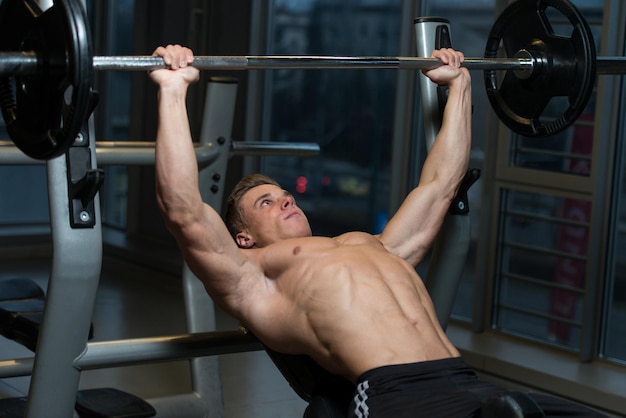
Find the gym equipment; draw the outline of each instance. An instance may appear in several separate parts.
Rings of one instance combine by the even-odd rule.
[[[35,1],[3,1],[0,5],[0,50],[32,49],[39,51],[41,62],[37,63],[38,72],[16,76],[14,82],[7,78],[0,78],[0,104],[8,133],[17,146],[25,153],[35,158],[47,159],[63,154],[76,137],[95,105],[95,94],[92,89],[93,81],[93,68],[91,64],[91,42],[84,9],[78,1],[56,1],[54,5],[43,13]],[[12,93],[14,83],[16,94]]]
[[[9,278],[7,279],[0,279],[0,334],[19,343],[35,353],[36,350],[39,330],[43,314],[45,298],[44,291],[34,282],[30,279],[26,278]],[[88,339],[93,339],[93,326],[90,326]]]
[[[497,72],[492,69],[484,73],[487,94],[494,110],[502,122],[514,131],[526,136],[539,137],[548,136],[561,131],[572,124],[583,111],[591,95],[594,86],[596,67],[595,46],[591,30],[581,13],[570,2],[559,0],[549,0],[535,1],[524,0],[515,2],[508,6],[498,18],[492,28],[488,40],[485,52],[485,57],[496,57],[502,43],[507,55],[513,55],[517,57],[531,57],[534,63],[532,71],[518,70],[507,72],[499,86]],[[568,20],[572,27],[571,37],[555,35],[546,13],[549,6],[559,10]],[[568,104],[558,117],[544,122],[541,117],[550,100],[555,97],[567,97]]]
[[[7,279],[0,279],[0,334],[8,338],[16,341],[23,345],[32,351],[35,351],[37,338],[38,325],[41,319],[44,301],[44,292],[36,283],[27,278],[9,278]]]
[[[470,245],[470,226],[468,190],[480,178],[480,170],[469,169],[452,203],[433,245],[433,250],[424,282],[433,301],[438,301],[435,305],[436,314],[441,326],[445,330],[454,305],[457,291],[462,275]],[[426,147],[429,152],[440,130],[447,96],[447,88],[434,85],[427,77],[420,75],[420,91],[425,134]],[[434,17],[425,17],[414,19],[417,52],[417,56],[426,56],[434,49],[452,47],[449,23],[446,19]]]
[[[149,404],[143,400],[131,394],[112,388],[106,388],[102,389],[90,389],[77,392],[76,403],[76,411],[80,418],[86,418],[109,417],[122,418],[126,417],[143,418],[152,417],[156,415],[156,410]]]
[[[500,417],[521,418],[541,418],[545,417],[545,413],[530,396],[522,392],[515,391],[499,394],[489,399],[477,414],[477,418],[496,418]]]
[[[76,392],[76,404],[75,409],[79,418],[145,418],[155,416],[157,411],[149,404],[136,396],[129,393],[110,388],[102,389],[89,389]],[[0,399],[0,415],[4,418],[23,418],[28,402],[27,397],[19,397],[13,398]]]
[[[1,109],[11,137],[22,151],[33,158],[46,159],[60,155],[68,149],[95,104],[93,86],[93,70],[145,71],[163,67],[161,58],[141,56],[93,57],[91,53],[90,33],[80,0],[56,0],[50,9],[42,13],[33,0],[4,0],[0,6],[0,90]],[[518,0],[510,5],[497,20],[490,33],[484,58],[467,58],[464,64],[467,68],[484,70],[487,92],[495,112],[511,130],[525,136],[542,137],[555,134],[569,127],[576,119],[588,101],[597,74],[623,74],[626,70],[626,57],[596,57],[593,38],[585,19],[568,0]],[[203,70],[305,69],[431,69],[442,65],[439,60],[430,58],[400,57],[266,56],[197,56],[194,65]],[[571,37],[554,34],[546,14],[548,6],[565,14],[572,27]],[[554,121],[542,121],[543,111],[552,98],[565,96],[569,99],[566,108]],[[63,97],[68,85],[72,93],[70,103],[64,103]],[[498,86],[497,70],[507,70],[504,80]],[[497,58],[501,42],[507,58]],[[14,83],[17,93],[14,97],[11,91]]]
[[[154,144],[146,141],[98,141],[96,145],[96,155],[100,165],[154,165]],[[294,143],[251,141],[230,141],[230,156],[260,156],[264,155],[281,156],[296,156],[307,157],[319,155],[320,145],[312,143]],[[12,141],[0,141],[0,164],[23,165],[38,165],[45,164],[45,160],[35,159],[26,155],[16,148]],[[213,144],[195,144],[196,159],[201,167],[207,166],[213,163],[216,157]]]
[[[332,56],[280,55],[278,56],[195,56],[192,65],[200,70],[214,70],[235,71],[239,70],[312,69],[382,69],[405,70],[429,70],[442,66],[441,61],[435,58],[425,57],[355,56]],[[471,70],[514,70],[522,75],[540,74],[551,70],[544,67],[542,58],[529,55],[510,58],[478,58],[466,57],[463,66]],[[143,56],[93,56],[92,61],[93,69],[99,71],[147,71],[165,68],[161,57]],[[0,52],[0,76],[31,75],[40,73],[42,57],[31,51],[23,52]],[[621,74],[626,72],[626,57],[596,57],[598,74]],[[559,3],[566,0],[555,0]],[[569,65],[577,65],[570,61]]]
[[[386,57],[310,56],[299,55],[295,56],[281,55],[283,56],[195,56],[192,65],[200,70],[226,70],[230,71],[241,70],[308,69],[402,69],[425,70],[437,68],[442,65],[441,61],[435,58],[401,57]],[[94,56],[92,62],[94,70],[107,71],[147,71],[166,68],[161,57],[143,56]],[[18,53],[4,52],[0,54],[0,75],[7,76],[37,74],[41,71],[39,66],[42,60],[37,53],[28,51]],[[495,69],[504,70],[525,70],[532,71],[534,66],[533,58],[495,58],[491,59],[477,58],[467,58],[464,63],[465,67],[475,70]]]

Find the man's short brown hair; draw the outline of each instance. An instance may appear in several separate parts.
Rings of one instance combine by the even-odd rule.
[[[247,192],[253,188],[262,185],[269,184],[281,187],[275,180],[265,175],[259,174],[254,174],[243,177],[233,189],[227,199],[226,212],[224,218],[226,226],[234,239],[237,234],[243,231],[247,228],[247,223],[242,209],[240,205],[240,201]]]

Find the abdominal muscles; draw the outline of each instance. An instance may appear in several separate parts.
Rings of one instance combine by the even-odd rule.
[[[380,248],[372,245],[356,246],[352,245],[313,252],[316,257],[306,257],[306,247],[299,251],[298,280],[287,274],[281,274],[277,281],[280,291],[290,302],[290,314],[279,319],[274,325],[290,327],[290,338],[294,344],[283,351],[304,352],[310,355],[323,366],[332,371],[354,380],[365,371],[382,365],[409,363],[458,356],[458,352],[447,339],[437,322],[432,304],[420,279],[409,264]]]

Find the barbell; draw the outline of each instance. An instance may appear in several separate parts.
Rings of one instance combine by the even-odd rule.
[[[55,0],[53,6],[45,11],[39,10],[32,0],[3,0],[0,6],[0,104],[9,135],[18,148],[34,159],[48,159],[65,153],[95,106],[97,96],[93,88],[93,70],[146,71],[165,67],[161,58],[146,56],[93,56],[85,11],[80,0]],[[507,127],[519,134],[531,137],[542,137],[558,133],[570,126],[584,109],[592,92],[596,74],[623,74],[626,70],[626,57],[597,57],[592,33],[585,19],[569,0],[518,0],[506,8],[496,21],[489,35],[484,58],[466,58],[463,65],[471,70],[483,70],[488,98],[495,112]],[[267,56],[196,56],[193,65],[202,70],[339,69],[375,69],[430,70],[443,64],[437,59],[414,57]],[[571,36],[555,34],[545,11],[550,7],[561,12],[572,27]],[[568,104],[559,116],[546,118],[543,114],[546,107],[554,97],[566,97]],[[503,49],[507,57],[499,57]]]
[[[277,56],[194,56],[193,66],[201,70],[265,70],[288,69],[365,69],[430,70],[441,66],[442,62],[436,58],[414,57],[365,56],[322,56],[300,55],[279,55]],[[92,63],[94,69],[100,71],[147,71],[166,68],[161,57],[145,56],[94,56]],[[463,66],[471,70],[511,70],[518,71],[520,77],[529,76],[537,69],[537,59],[530,56],[515,58],[465,58]],[[41,70],[41,58],[36,52],[0,52],[0,77],[38,74]],[[597,74],[617,74],[623,72],[622,68],[626,67],[626,57],[597,57]]]

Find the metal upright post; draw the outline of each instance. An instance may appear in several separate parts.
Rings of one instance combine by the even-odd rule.
[[[231,78],[213,77],[208,84],[206,95],[200,143],[202,145],[212,144],[217,147],[218,157],[212,164],[199,167],[199,186],[204,201],[220,213],[228,160],[231,147],[231,132],[233,124],[237,90],[237,81]],[[205,407],[205,417],[214,418],[223,417],[223,404],[218,356],[194,358],[190,362],[193,392]],[[183,271],[183,289],[189,333],[193,333],[214,331],[216,327],[215,308],[202,283],[185,264]],[[168,417],[171,410],[176,413],[173,416],[193,416],[197,402],[177,402],[173,399],[161,400],[148,400],[160,412],[166,412]],[[177,405],[177,410],[172,410],[172,404]]]
[[[206,95],[200,143],[204,145],[210,143],[220,148],[219,157],[213,164],[207,167],[201,167],[199,175],[200,190],[204,201],[220,213],[224,194],[227,165],[232,141],[232,130],[238,85],[235,79],[213,77],[208,84]],[[219,367],[219,360],[217,356],[192,359],[191,364],[194,390],[210,404],[209,418],[223,417],[223,405]],[[190,332],[213,331],[216,327],[214,303],[208,296],[201,282],[185,267],[184,281],[187,309],[188,326]]]
[[[30,387],[26,414],[27,418],[56,417],[72,417],[80,375],[80,370],[74,366],[74,362],[86,348],[101,269],[102,255],[102,242],[98,190],[102,180],[101,172],[96,169],[95,144],[90,140],[93,123],[85,123],[85,127],[72,148],[64,155],[48,161],[47,166],[50,217],[53,247],[53,257],[43,316],[38,341]]]
[[[468,215],[466,206],[459,211],[448,214],[435,241],[432,255],[425,280],[426,286],[433,301],[439,321],[445,330],[451,313],[469,249],[470,233],[470,219]],[[441,127],[443,110],[445,103],[445,91],[433,83],[425,76],[420,74],[420,85],[427,149],[430,150]],[[415,25],[418,57],[428,57],[434,49],[450,46],[449,23],[446,19],[428,17],[415,19]],[[460,203],[468,206],[466,202]]]

